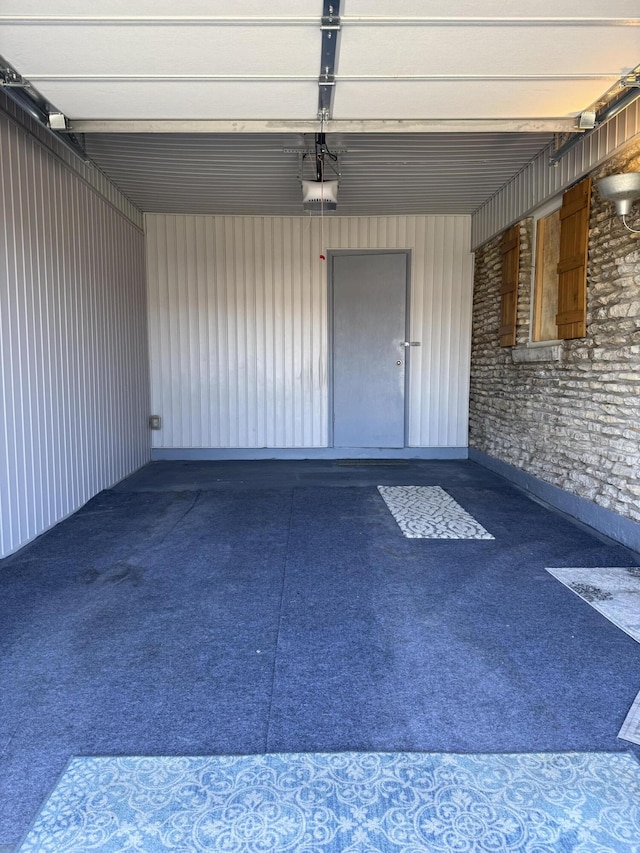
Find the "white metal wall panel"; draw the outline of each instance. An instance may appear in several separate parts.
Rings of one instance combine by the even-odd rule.
[[[322,250],[346,248],[408,248],[412,251],[411,339],[423,342],[420,348],[411,348],[409,426],[409,444],[418,447],[466,447],[467,439],[468,376],[472,286],[472,256],[470,252],[470,217],[462,216],[326,217],[323,226],[317,217],[250,217],[146,214],[152,409],[163,418],[163,429],[153,435],[155,448],[325,448],[328,440],[327,311],[326,263],[318,259]]]
[[[550,145],[546,147],[506,184],[474,212],[472,220],[472,244],[475,249],[503,230],[526,216],[545,201],[561,192],[609,158],[621,147],[640,133],[640,100],[636,100],[631,105],[587,135],[565,154],[555,167],[548,164],[554,148]]]
[[[143,233],[59,159],[10,120],[0,115],[0,502],[0,557],[12,552],[85,503],[90,497],[132,472],[148,459],[148,377]]]

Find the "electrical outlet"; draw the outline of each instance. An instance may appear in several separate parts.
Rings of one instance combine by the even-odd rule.
[[[149,418],[149,428],[152,430],[161,430],[161,417],[158,415],[151,415]]]

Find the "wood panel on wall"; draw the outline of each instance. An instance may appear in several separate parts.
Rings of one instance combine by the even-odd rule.
[[[560,239],[558,268],[558,313],[556,317],[559,338],[569,339],[583,337],[586,333],[587,287],[587,273],[591,187],[591,179],[589,178],[564,193],[560,213]]]
[[[534,303],[532,330],[532,341],[548,341],[558,338],[556,318],[558,306],[558,277],[557,266],[560,248],[560,209],[537,221],[536,236],[535,284],[533,293]]]
[[[12,552],[85,503],[93,495],[131,473],[149,458],[148,405],[148,371],[143,232],[43,145],[0,113],[1,186],[0,278],[0,557]]]
[[[502,281],[500,291],[501,298],[499,336],[500,340],[500,346],[505,347],[515,346],[516,340],[516,332],[519,266],[520,243],[520,231],[517,224],[503,234],[500,251],[502,259]]]
[[[423,342],[421,348],[410,348],[409,445],[417,447],[466,447],[472,280],[472,256],[469,251],[470,216],[331,217],[324,220],[324,239],[321,244],[321,223],[317,217],[249,217],[146,214],[152,407],[162,418],[163,430],[154,433],[155,448],[323,448],[328,442],[328,364],[326,263],[318,257],[331,248],[409,248],[412,256],[411,339]]]

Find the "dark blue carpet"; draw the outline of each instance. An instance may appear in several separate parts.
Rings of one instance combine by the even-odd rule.
[[[637,565],[630,553],[535,503],[494,475],[469,462],[427,462],[398,467],[341,467],[334,463],[156,463],[92,500],[78,513],[0,565],[1,682],[0,703],[0,845],[18,842],[72,755],[194,755],[353,750],[450,752],[624,751],[630,746],[615,737],[640,686],[640,646],[544,571],[546,566]],[[494,536],[496,540],[405,540],[375,487],[379,484],[441,485]]]

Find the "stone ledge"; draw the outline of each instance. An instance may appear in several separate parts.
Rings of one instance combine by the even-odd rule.
[[[560,343],[540,346],[531,346],[527,345],[514,347],[511,351],[511,355],[513,363],[531,363],[559,361],[562,359],[563,347]]]

